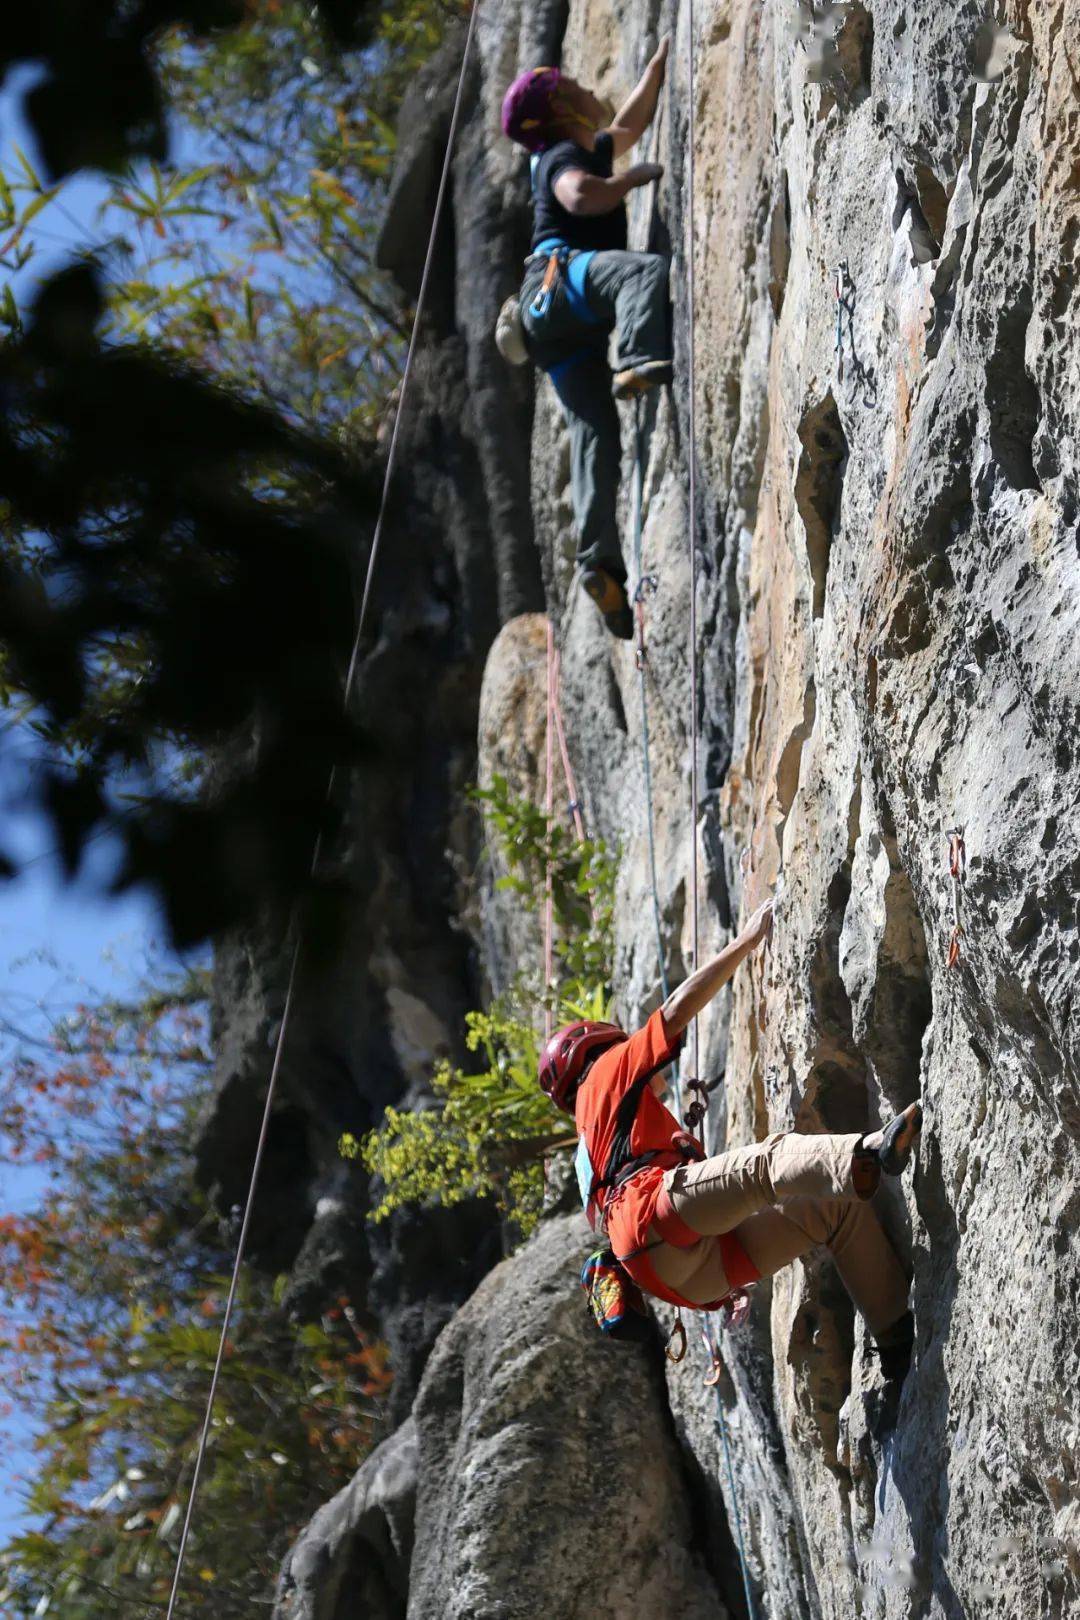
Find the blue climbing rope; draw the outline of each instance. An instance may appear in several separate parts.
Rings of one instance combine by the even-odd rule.
[[[736,1546],[749,1620],[755,1620],[756,1611],[746,1555],[726,1414],[718,1383],[714,1382],[713,1386],[716,1399],[717,1425],[720,1435],[731,1500]],[[720,1365],[719,1336],[714,1337],[709,1326],[702,1326],[702,1336],[713,1368]]]

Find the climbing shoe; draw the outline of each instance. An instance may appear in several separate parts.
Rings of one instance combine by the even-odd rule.
[[[908,1311],[893,1325],[871,1341],[871,1350],[880,1365],[883,1381],[867,1393],[866,1406],[869,1431],[879,1444],[884,1444],[897,1426],[903,1384],[909,1370],[914,1346],[914,1323],[912,1313]]]
[[[898,1385],[902,1383],[910,1367],[914,1344],[914,1319],[910,1309],[895,1323],[872,1341],[873,1352],[877,1358],[885,1379]]]
[[[923,1115],[921,1105],[913,1102],[880,1133],[882,1140],[876,1151],[883,1173],[893,1177],[900,1176],[907,1165],[920,1135]]]
[[[668,360],[651,360],[615,373],[612,391],[616,399],[625,399],[643,394],[651,389],[671,382],[673,373],[672,362]]]
[[[583,572],[581,582],[583,588],[596,604],[610,633],[620,639],[630,640],[633,636],[633,615],[624,586],[618,579],[602,567],[593,567]]]
[[[900,1176],[906,1167],[919,1137],[922,1123],[922,1109],[920,1104],[912,1103],[881,1130],[864,1137],[852,1157],[852,1180],[857,1197],[865,1200],[871,1198],[876,1190],[882,1173],[894,1177]]]

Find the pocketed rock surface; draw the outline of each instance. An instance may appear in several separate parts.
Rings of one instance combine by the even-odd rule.
[[[870,0],[813,11],[790,0],[697,0],[693,41],[685,2],[582,0],[551,8],[485,4],[462,156],[455,167],[454,219],[485,222],[484,294],[459,250],[461,342],[481,356],[478,298],[489,326],[512,283],[527,194],[526,164],[497,140],[497,100],[513,71],[534,61],[540,25],[563,28],[563,65],[619,99],[663,30],[674,34],[670,86],[647,152],[666,164],[658,195],[636,194],[631,241],[672,251],[676,385],[641,409],[644,525],[641,569],[632,558],[633,410],[625,410],[624,544],[632,573],[656,576],[645,610],[660,919],[667,974],[676,981],[691,963],[690,847],[697,840],[702,955],[721,945],[764,894],[777,893],[775,937],[703,1023],[701,1071],[727,1075],[709,1121],[715,1148],[783,1130],[869,1129],[920,1095],[927,1119],[917,1169],[883,1200],[883,1217],[912,1270],[917,1343],[894,1434],[880,1439],[881,1386],[863,1332],[826,1262],[798,1263],[756,1294],[750,1327],[726,1338],[720,1393],[731,1451],[733,1494],[696,1352],[662,1384],[645,1351],[614,1362],[583,1319],[570,1256],[588,1247],[581,1224],[559,1218],[490,1275],[436,1343],[415,1408],[420,1485],[408,1601],[409,1620],[490,1616],[740,1612],[730,1536],[737,1509],[760,1620],[1064,1620],[1080,1609],[1080,1044],[1074,1015],[1080,864],[1077,245],[1080,240],[1080,11],[1055,1]],[[531,427],[531,518],[561,655],[568,742],[589,827],[620,848],[616,974],[622,1017],[640,1019],[660,997],[648,867],[639,678],[632,647],[611,642],[573,579],[566,440],[549,384],[537,381]],[[542,782],[543,625],[527,617],[503,630],[484,671],[479,768]],[[625,1534],[626,1592],[605,1605],[592,1586],[603,1540],[555,1541],[553,1480],[569,1515],[592,1503],[616,1525],[619,1512],[657,1531],[651,1559]],[[690,826],[688,245],[695,253],[699,822]],[[536,939],[488,907],[488,979],[497,983]],[[967,844],[958,963],[945,963],[954,910],[945,834],[959,826]],[[620,1420],[615,1462],[584,1440],[599,1409]],[[687,61],[695,53],[694,214],[689,218]],[[559,1559],[576,1560],[578,1587],[563,1583]]]

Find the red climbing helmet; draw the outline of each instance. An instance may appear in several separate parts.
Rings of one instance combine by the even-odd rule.
[[[560,82],[560,73],[558,68],[540,67],[521,74],[511,84],[504,97],[502,105],[502,127],[504,134],[531,152],[539,152],[547,143],[552,110],[552,101]]]
[[[626,1032],[618,1026],[609,1023],[587,1020],[564,1027],[549,1038],[540,1056],[538,1075],[540,1086],[564,1112],[573,1113],[575,1092],[588,1062],[600,1052],[627,1039]]]

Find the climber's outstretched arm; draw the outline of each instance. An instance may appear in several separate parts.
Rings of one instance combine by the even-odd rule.
[[[666,36],[660,43],[637,86],[616,115],[608,131],[612,137],[615,157],[621,156],[637,142],[654,117],[661,88],[664,82],[669,45],[669,41]]]
[[[665,1028],[670,1037],[680,1034],[704,1008],[731,978],[744,958],[772,932],[773,902],[771,897],[755,911],[743,929],[720,954],[688,977],[664,1002],[662,1010]]]

